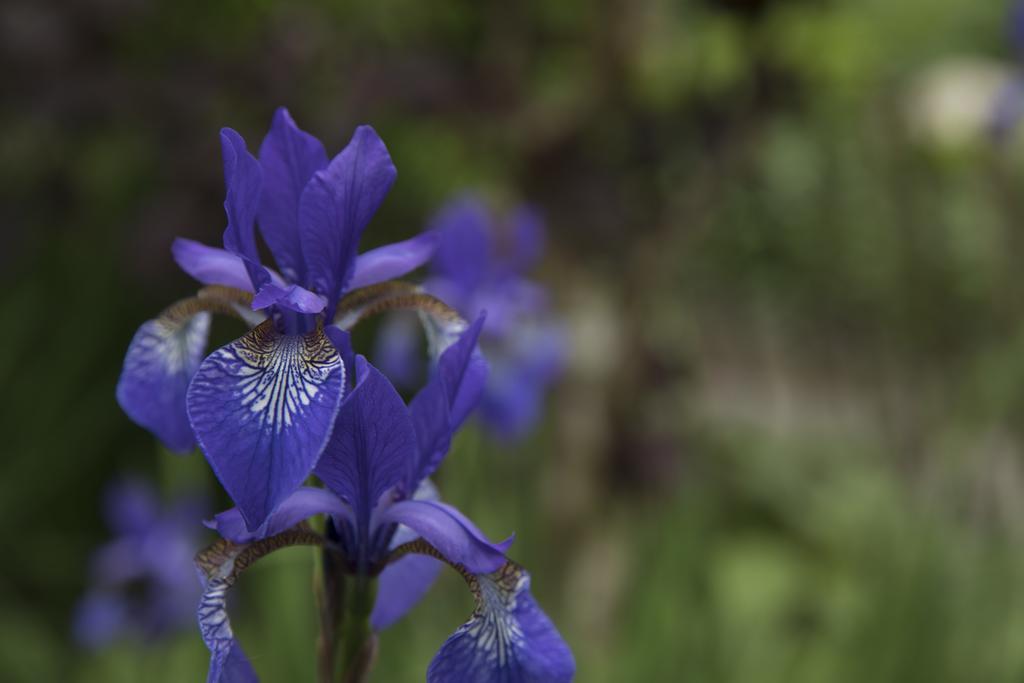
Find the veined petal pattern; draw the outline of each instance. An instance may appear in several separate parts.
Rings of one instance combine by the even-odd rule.
[[[202,364],[188,390],[187,402],[190,421],[201,446],[214,471],[238,507],[250,531],[259,527],[276,506],[301,485],[314,467],[330,435],[343,392],[344,370],[341,358],[321,328],[305,335],[282,335],[269,320],[236,341],[215,351]]]

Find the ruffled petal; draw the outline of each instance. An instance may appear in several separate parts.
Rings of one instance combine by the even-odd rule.
[[[141,326],[130,343],[116,390],[116,397],[120,406],[133,421],[150,431],[172,451],[188,452],[195,446],[195,438],[186,413],[186,393],[190,382],[200,365],[207,342],[211,316],[207,311],[199,310],[191,314],[167,315],[148,321]]]
[[[416,431],[419,448],[419,458],[415,475],[418,480],[428,477],[438,466],[448,451],[452,435],[479,401],[486,383],[487,365],[476,345],[484,322],[482,314],[455,342],[441,353],[436,371],[427,384],[411,401],[409,409]]]
[[[416,435],[404,403],[397,392],[386,378],[360,355],[356,360],[357,384],[345,400],[339,412],[331,437],[314,472],[326,485],[355,508],[357,523],[368,525],[371,511],[383,494],[397,485],[408,483],[416,452]]]
[[[302,282],[305,277],[305,267],[299,231],[299,204],[302,193],[313,174],[327,166],[327,156],[323,146],[315,137],[299,129],[287,110],[282,107],[275,112],[271,127],[260,148],[259,159],[264,181],[259,210],[260,231],[285,277],[291,282]]]
[[[341,358],[321,329],[302,335],[281,335],[268,320],[240,339],[214,352],[202,363],[187,391],[188,416],[201,446],[215,473],[239,508],[249,530],[257,529],[277,506],[301,485],[316,463],[327,442],[343,394],[344,370]]]
[[[379,247],[359,255],[356,259],[354,273],[348,285],[349,290],[375,284],[403,276],[427,262],[435,252],[438,239],[436,231],[429,231],[407,240]]]
[[[328,298],[330,307],[329,318],[333,315],[333,308],[353,274],[357,247],[363,230],[384,199],[396,177],[396,171],[384,143],[370,126],[359,126],[350,142],[323,170],[314,173],[302,194],[299,206],[299,221],[303,253],[307,268],[306,286]]]
[[[323,488],[301,487],[282,502],[256,531],[249,531],[238,508],[232,508],[216,515],[212,520],[204,521],[204,525],[217,531],[219,535],[235,543],[246,543],[276,535],[317,514],[328,514],[341,518],[352,518],[352,509],[333,493]]]
[[[530,577],[527,571],[511,561],[494,573],[466,577],[476,600],[476,608],[469,620],[447,639],[429,666],[427,674],[427,683],[492,683],[497,680],[506,683],[567,683],[574,678],[575,664],[571,651],[550,620],[537,604],[530,591]]]
[[[251,291],[257,291],[270,280],[269,273],[261,266],[255,237],[254,224],[262,187],[262,173],[259,163],[249,152],[243,138],[236,131],[225,127],[221,132],[221,140],[225,180],[227,191],[224,207],[229,222],[223,236],[224,247],[230,252],[240,257],[252,283]]]
[[[454,507],[437,501],[421,500],[406,500],[392,504],[380,514],[381,522],[403,524],[421,537],[441,554],[449,563],[461,565],[474,574],[494,571],[505,562],[505,552],[512,542],[513,536],[498,544],[493,543],[466,517]]]

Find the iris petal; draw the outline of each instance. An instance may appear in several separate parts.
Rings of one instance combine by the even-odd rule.
[[[370,126],[359,126],[348,145],[323,169],[313,174],[302,194],[299,205],[299,222],[303,254],[308,270],[305,286],[328,297],[331,308],[327,317],[333,316],[333,308],[353,274],[357,247],[363,230],[384,199],[396,177],[396,171],[384,143]]]
[[[433,557],[417,554],[410,554],[388,565],[379,575],[377,597],[370,618],[371,626],[375,632],[379,632],[397,622],[414,606],[420,601],[433,584],[442,567],[442,563]]]
[[[378,577],[378,588],[375,603],[370,618],[371,627],[377,632],[389,627],[400,619],[419,602],[434,582],[441,568],[441,561],[431,556],[419,554],[408,554],[387,565]],[[418,534],[407,526],[399,525],[395,531],[389,546],[391,550],[420,538]],[[439,501],[440,497],[438,490],[429,479],[424,479],[419,485],[413,499]]]
[[[301,525],[271,537],[249,544],[236,544],[223,538],[196,555],[195,562],[203,588],[203,592],[198,609],[198,620],[202,638],[211,654],[207,683],[256,683],[258,679],[251,665],[234,636],[227,611],[227,592],[233,586],[241,572],[266,554],[287,546],[302,545],[321,545],[324,539]]]
[[[320,328],[306,335],[281,335],[268,320],[236,341],[214,352],[203,362],[188,389],[187,404],[190,421],[206,457],[251,530],[258,528],[280,502],[297,489],[311,472],[327,442],[343,394],[344,370],[341,358]]]
[[[241,258],[253,285],[251,291],[257,291],[270,280],[269,273],[261,266],[255,238],[254,223],[262,187],[262,172],[258,162],[248,151],[244,140],[236,131],[225,127],[221,132],[221,140],[225,180],[227,191],[224,206],[229,222],[222,239],[226,249]]]
[[[195,441],[186,410],[186,393],[189,383],[199,367],[206,346],[211,317],[207,311],[199,311],[191,315],[176,317],[166,315],[146,322],[137,331],[130,344],[116,390],[117,401],[127,415],[138,424],[154,433],[170,450],[187,453],[194,447]]]
[[[221,578],[210,581],[205,585],[198,611],[198,618],[201,635],[211,654],[207,683],[255,683],[259,679],[234,636],[227,613],[227,592],[231,584]]]
[[[484,282],[491,264],[493,247],[490,236],[492,230],[488,211],[481,201],[471,196],[466,196],[450,202],[441,208],[429,226],[439,232],[440,238],[432,266],[435,273],[457,284],[463,294],[471,293]]]
[[[327,165],[326,152],[319,140],[298,128],[287,110],[281,107],[275,113],[271,127],[260,148],[259,162],[262,169],[264,184],[259,207],[259,222],[261,232],[285,277],[292,282],[301,282],[305,276],[305,266],[299,234],[298,211],[301,194],[312,175]]]
[[[407,485],[416,450],[416,436],[404,403],[389,381],[360,355],[356,358],[357,385],[348,395],[339,412],[330,440],[315,470],[318,477],[332,490],[352,505],[356,512],[357,524],[369,525],[371,509],[386,491],[399,484]]]
[[[539,212],[533,207],[526,205],[520,205],[514,210],[510,219],[512,238],[511,252],[506,260],[510,273],[523,273],[535,266],[540,260],[544,251],[545,241],[544,222]]]
[[[274,284],[266,284],[253,299],[253,310],[260,310],[275,305],[303,314],[315,314],[321,312],[326,306],[326,299],[298,285],[289,285],[285,287],[280,287]]]
[[[301,487],[282,502],[256,531],[247,530],[239,508],[232,508],[218,514],[211,521],[204,521],[204,525],[215,530],[224,538],[236,543],[246,543],[276,535],[315,515],[325,513],[341,518],[352,518],[351,508],[331,491],[322,488],[308,487]]]
[[[428,478],[438,466],[448,451],[452,435],[479,401],[484,389],[488,370],[487,365],[476,346],[485,319],[481,315],[455,342],[441,353],[436,371],[427,384],[410,402],[409,408],[416,430],[419,447],[419,459],[416,469],[416,479]]]
[[[476,607],[470,619],[447,639],[429,666],[427,674],[427,683],[491,683],[498,680],[507,683],[567,683],[574,678],[575,663],[571,652],[553,624],[530,593],[530,575],[520,566],[510,561],[494,573],[466,577],[476,600]]]
[[[375,284],[403,276],[427,262],[434,253],[437,243],[437,232],[428,231],[410,239],[376,248],[359,255],[356,259],[354,272],[348,287],[353,289]]]
[[[212,285],[223,285],[252,292],[252,283],[244,264],[240,257],[224,249],[208,246],[193,240],[178,237],[172,244],[172,255],[182,270],[203,284]]]
[[[464,566],[469,571],[475,573],[495,571],[505,560],[505,552],[512,542],[512,537],[498,544],[493,543],[466,517],[454,507],[437,501],[417,500],[404,500],[389,506],[381,515],[381,521],[402,524],[408,527],[439,552],[441,557],[450,563]]]

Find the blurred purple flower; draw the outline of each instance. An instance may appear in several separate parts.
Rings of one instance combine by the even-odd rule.
[[[547,291],[524,276],[539,261],[544,249],[544,232],[540,216],[530,208],[518,207],[504,223],[496,224],[483,202],[468,195],[445,204],[428,225],[426,234],[437,233],[437,249],[431,263],[432,275],[423,288],[455,308],[467,319],[473,319],[482,311],[488,312],[481,342],[492,369],[480,408],[481,421],[494,433],[505,440],[519,438],[527,434],[540,417],[545,394],[563,370],[567,344],[562,329],[551,317]],[[406,386],[423,372],[411,339],[415,332],[406,319],[394,316],[382,326],[374,356],[382,370],[400,386]]]
[[[115,538],[95,551],[90,568],[90,588],[77,605],[73,619],[73,636],[79,644],[92,648],[101,647],[120,637],[139,636],[146,640],[154,640],[192,625],[194,605],[200,594],[192,562],[195,551],[200,547],[201,522],[208,509],[198,498],[183,498],[163,509],[155,492],[145,481],[125,478],[111,485],[105,495],[104,510],[106,521]]]
[[[1017,58],[1017,72],[1002,88],[996,96],[989,123],[992,135],[999,142],[1005,142],[1015,129],[1024,113],[1024,0],[1018,0],[1011,5],[1007,17],[1007,35],[1011,46]]]

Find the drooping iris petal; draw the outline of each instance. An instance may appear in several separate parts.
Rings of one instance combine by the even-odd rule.
[[[504,563],[506,551],[513,541],[512,537],[500,543],[493,543],[466,517],[454,507],[437,501],[419,500],[405,500],[392,504],[380,514],[381,522],[403,524],[420,536],[451,563],[463,565],[472,573],[484,573],[494,571]]]
[[[249,532],[238,508],[232,508],[218,514],[211,520],[203,522],[207,527],[215,530],[221,536],[235,543],[246,543],[278,534],[317,514],[328,514],[341,518],[352,518],[352,510],[347,504],[330,491],[322,488],[308,487],[301,487],[283,501],[257,530]]]
[[[387,245],[373,249],[357,256],[353,276],[347,287],[353,289],[375,284],[403,276],[427,262],[433,254],[436,248],[438,237],[436,231],[429,231],[404,241]]]
[[[344,371],[340,356],[320,328],[305,335],[281,335],[270,321],[266,321],[238,340],[215,351],[201,365],[188,389],[187,402],[190,421],[202,448],[215,473],[240,510],[249,530],[258,528],[281,501],[298,488],[312,470],[326,444],[343,394]]]
[[[233,586],[241,572],[254,562],[269,553],[284,547],[298,545],[322,545],[323,538],[303,527],[295,527],[274,536],[247,544],[236,544],[222,538],[196,555],[195,563],[203,589],[197,615],[202,638],[211,654],[207,683],[257,683],[257,676],[234,636],[227,611],[227,591]]]
[[[316,314],[323,310],[327,303],[324,298],[298,285],[289,285],[285,287],[280,287],[274,284],[266,284],[256,295],[253,300],[252,306],[254,310],[261,310],[274,305],[280,306],[299,313],[308,314]]]
[[[440,355],[435,373],[424,388],[411,400],[409,409],[416,431],[419,448],[419,458],[415,473],[417,480],[428,477],[437,467],[447,453],[452,435],[479,400],[486,382],[487,365],[476,346],[484,321],[482,314],[459,338]]]
[[[299,231],[299,204],[302,193],[313,174],[327,166],[327,156],[323,146],[315,137],[299,129],[287,110],[281,107],[275,113],[271,127],[260,148],[259,159],[264,181],[263,190],[259,207],[259,222],[261,232],[285,277],[292,282],[302,282],[305,278],[305,266]]]
[[[571,651],[550,620],[537,604],[530,591],[530,576],[523,568],[511,561],[496,572],[467,578],[476,600],[476,608],[469,620],[448,638],[431,663],[427,673],[427,683],[567,683],[574,678],[575,664]]]
[[[129,345],[116,390],[117,401],[128,416],[136,423],[154,433],[170,450],[187,453],[195,446],[195,440],[186,411],[186,393],[190,382],[199,367],[206,346],[211,315],[203,310],[190,315],[165,315],[142,324]]]
[[[350,142],[326,167],[313,175],[300,197],[299,214],[302,248],[308,271],[305,286],[327,297],[329,301],[329,319],[333,314],[333,308],[354,272],[356,251],[363,230],[384,199],[396,176],[396,171],[384,143],[370,126],[359,126]]]
[[[490,218],[485,206],[477,198],[463,197],[444,206],[431,222],[430,228],[439,231],[440,238],[431,267],[435,273],[455,283],[465,292],[471,292],[481,285],[487,275],[490,266],[492,247],[490,236]]]
[[[201,636],[211,653],[207,683],[256,683],[258,678],[249,661],[235,638],[227,612],[227,592],[233,582],[218,578],[206,581],[198,611],[198,618]]]
[[[346,398],[338,414],[333,431],[314,473],[329,487],[353,506],[358,524],[368,525],[371,511],[385,492],[399,484],[408,482],[416,451],[416,435],[404,403],[397,392],[386,378],[360,355],[356,359],[356,386]]]
[[[223,241],[225,248],[241,258],[252,283],[251,291],[257,291],[270,280],[269,275],[261,266],[255,238],[254,224],[262,187],[262,173],[259,163],[248,151],[244,140],[236,131],[225,127],[221,132],[221,140],[225,180],[227,191],[224,206],[228,221],[228,225],[224,232]]]
[[[370,624],[374,631],[379,632],[397,622],[416,604],[420,601],[433,584],[443,565],[439,560],[429,556],[417,554],[410,554],[388,565],[379,575],[377,596],[370,618]]]

